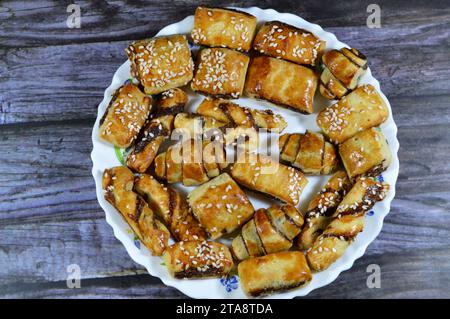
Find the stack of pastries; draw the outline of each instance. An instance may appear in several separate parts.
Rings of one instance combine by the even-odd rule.
[[[389,109],[379,92],[371,85],[359,85],[359,80],[367,67],[367,58],[355,48],[326,51],[326,43],[311,32],[277,21],[266,22],[257,30],[256,17],[244,12],[229,9],[198,7],[189,40],[201,47],[194,59],[187,35],[172,35],[137,41],[129,45],[126,52],[130,61],[133,80],[116,90],[100,122],[100,138],[116,147],[128,149],[125,165],[106,169],[103,175],[103,187],[106,200],[114,206],[152,255],[162,256],[170,274],[176,278],[224,277],[237,269],[244,293],[256,296],[299,287],[311,281],[314,273],[327,269],[339,258],[364,227],[364,215],[379,201],[384,200],[390,186],[376,177],[389,167],[391,160],[390,148],[379,126],[389,117]],[[286,119],[271,110],[255,110],[230,101],[244,96],[267,100],[277,105],[305,114],[313,113],[315,91],[336,102],[318,113],[316,121],[321,132],[310,131],[280,134],[287,126]],[[233,163],[227,158],[227,147],[243,136],[251,140],[263,129],[279,135],[279,162],[259,153],[251,146],[240,153]],[[305,213],[299,210],[299,204],[304,201],[301,195],[308,182],[308,175],[332,175],[321,190],[311,199]],[[187,112],[184,106],[190,101],[184,88],[187,84],[195,92],[206,96],[194,114]],[[247,195],[248,190],[279,201],[268,208],[254,207]],[[175,183],[194,187],[186,197],[170,185]],[[189,137],[163,148],[174,132]],[[217,240],[231,238],[231,244],[227,245]]]

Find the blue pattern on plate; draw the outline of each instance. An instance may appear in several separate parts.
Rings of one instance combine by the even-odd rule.
[[[372,210],[370,211],[367,213],[366,212],[366,216],[373,216],[374,215],[374,211]]]
[[[134,238],[134,244],[139,250],[141,246],[139,245],[141,244],[140,241],[136,235]]]
[[[234,275],[230,277],[224,277],[220,279],[220,283],[224,286],[227,292],[231,292],[232,290],[237,289],[239,285],[238,282],[238,277],[235,275]]]
[[[379,182],[384,182],[384,179],[381,173],[377,178]]]

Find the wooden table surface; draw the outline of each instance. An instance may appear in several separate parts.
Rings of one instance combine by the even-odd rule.
[[[91,170],[91,131],[104,90],[109,85],[115,70],[126,60],[124,49],[129,41],[153,36],[163,26],[176,22],[194,13],[196,1],[76,1],[81,7],[81,29],[69,29],[66,25],[68,1],[40,1],[1,1],[0,7],[0,298],[112,297],[183,298],[183,294],[162,284],[159,279],[149,276],[143,268],[133,262],[106,222],[103,212],[97,202]],[[296,14],[334,33],[342,41],[363,51],[369,58],[371,69],[390,101],[398,128],[400,173],[396,188],[397,194],[380,235],[351,269],[341,274],[334,283],[308,295],[314,298],[450,298],[450,7],[447,1],[373,1],[295,1],[201,1],[207,5],[247,7],[254,5]],[[373,29],[366,27],[367,5],[375,2],[381,6],[381,28]],[[367,289],[367,267],[370,263],[381,266],[381,289]],[[81,269],[81,289],[68,289],[66,285],[67,267],[77,263]]]

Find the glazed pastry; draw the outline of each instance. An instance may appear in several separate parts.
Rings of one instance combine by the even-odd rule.
[[[222,277],[227,275],[231,270],[234,264],[230,251],[225,245],[216,242],[198,241],[180,241],[169,247],[164,254],[164,261],[171,276],[178,279],[189,278]]]
[[[389,111],[382,97],[371,84],[359,86],[359,87],[336,103],[320,112],[317,117],[317,124],[322,130],[331,142],[338,144],[343,142],[357,133],[366,129],[377,126],[384,122],[389,117]]]
[[[289,204],[295,205],[299,204],[301,194],[308,181],[300,171],[277,162],[266,156],[261,155],[249,154],[243,153],[238,159],[231,168],[231,175],[238,183],[247,188],[270,196]]]
[[[138,87],[132,84],[125,84],[115,91],[107,108],[100,122],[99,132],[102,139],[120,148],[128,148],[136,138],[139,132],[147,119],[152,107],[152,98],[141,92]]]
[[[213,118],[228,125],[240,126],[250,128],[260,129],[262,128],[269,131],[282,132],[287,126],[285,119],[280,115],[274,113],[270,110],[258,110],[240,106],[225,99],[205,98],[197,109],[197,113],[201,115]]]
[[[309,114],[313,112],[313,100],[318,82],[318,78],[314,71],[306,67],[290,62],[275,58],[263,56],[253,57],[250,63],[245,84],[245,94],[250,97],[264,99],[279,105],[287,107],[304,114]]]
[[[308,206],[307,211],[305,214],[305,224],[301,232],[297,238],[297,245],[300,249],[305,250],[310,249],[318,236],[320,236],[331,221],[334,213],[337,207],[352,185],[345,171],[341,170],[333,174],[321,191],[312,199]]]
[[[187,39],[184,35],[171,35],[144,40],[140,40],[133,43],[125,50],[131,63],[131,75],[139,81],[144,88],[145,94],[157,94],[173,88],[184,86],[193,78],[193,62]]]
[[[134,187],[137,193],[141,195],[146,201],[152,210],[162,219],[176,241],[205,240],[207,236],[205,231],[194,217],[187,204],[186,200],[175,190],[158,182],[154,177],[150,175],[143,174],[136,178]]]
[[[243,226],[241,234],[233,240],[231,249],[233,254],[237,260],[243,260],[251,257],[255,257],[276,252],[288,250],[292,245],[292,241],[299,233],[303,224],[303,215],[293,206],[288,204],[282,206],[274,205],[267,209],[260,209],[256,211],[252,219]]]
[[[216,239],[225,234],[230,233],[248,221],[252,216],[254,212],[253,206],[245,194],[231,177],[227,173],[223,173],[206,183],[193,190],[188,196],[188,202],[193,212],[197,219],[210,235],[212,239]]]
[[[371,209],[375,203],[384,199],[389,188],[387,184],[379,182],[372,178],[359,178],[351,189],[343,199],[332,216],[333,219],[323,232],[315,241],[312,247],[308,250],[307,255],[308,262],[311,268],[316,271],[321,271],[326,269],[340,257],[344,254],[345,250],[356,237],[364,228],[364,219],[365,213]]]
[[[173,129],[174,116],[178,113],[183,111],[188,99],[187,94],[182,90],[178,88],[163,92],[157,99],[156,106],[156,113],[152,119],[147,122],[147,123],[141,131],[129,155],[128,155],[126,165],[134,171],[141,173],[145,173],[153,161],[161,145],[170,135]]]
[[[242,94],[248,65],[249,61],[249,57],[241,53],[225,48],[205,48],[199,52],[198,57],[197,65],[194,78],[191,84],[191,88],[196,92],[220,97],[235,98],[239,98]]]
[[[391,153],[385,137],[379,128],[371,128],[358,133],[339,146],[339,152],[343,163],[349,177],[353,180],[360,176],[376,176],[388,168],[391,162]]]
[[[367,58],[355,48],[343,48],[339,50],[331,50],[325,53],[322,57],[323,70],[320,79],[319,90],[323,96],[329,99],[339,99],[347,94],[357,86],[358,80],[367,68]]]
[[[191,139],[186,141],[170,146],[166,152],[161,153],[155,158],[154,165],[154,171],[155,175],[158,179],[166,181],[170,184],[174,183],[181,182],[186,186],[191,186],[203,184],[212,178],[218,176],[221,170],[228,166],[226,162],[226,156],[223,148],[223,144],[211,142],[211,143],[195,141]]]
[[[322,41],[309,31],[303,30],[279,21],[272,21],[264,23],[258,32],[253,43],[253,48],[260,53],[266,55],[291,61],[300,64],[310,65],[314,66],[317,62],[326,46],[325,41]]]
[[[129,225],[140,240],[150,251],[154,255],[161,255],[168,245],[170,234],[166,227],[161,222],[156,219],[153,212],[142,197],[132,191],[134,184],[134,175],[126,166],[119,166],[104,170],[102,183],[105,199],[119,211],[122,216]]]
[[[246,294],[254,297],[295,288],[305,285],[312,280],[312,275],[303,253],[296,251],[290,251],[286,252],[280,252],[271,254],[261,257],[255,257],[244,260],[238,266],[238,271],[241,284],[243,290]]]
[[[300,169],[303,173],[315,175],[324,174],[329,174],[336,170],[338,163],[338,158],[334,146],[325,140],[323,134],[307,131],[304,134],[294,133],[283,134],[279,139],[280,159],[296,168]]]
[[[191,33],[194,43],[212,47],[226,47],[246,52],[249,51],[255,32],[257,20],[255,16],[240,11],[229,9],[216,8],[198,7],[195,12],[194,21],[194,27]]]

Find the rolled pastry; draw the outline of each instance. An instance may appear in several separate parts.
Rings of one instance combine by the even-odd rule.
[[[192,214],[184,197],[175,190],[168,186],[161,184],[151,175],[143,174],[136,178],[134,187],[137,193],[141,195],[146,201],[153,211],[162,219],[176,241],[203,240],[207,239],[207,234]]]
[[[241,233],[237,237],[233,239],[231,249],[233,254],[237,260],[243,260],[250,257],[255,257],[276,252],[288,250],[292,245],[292,241],[299,233],[303,224],[303,215],[293,206],[288,204],[282,206],[274,205],[267,209],[260,209],[256,211],[252,219],[243,226]]]
[[[101,138],[106,141],[111,143],[116,146],[122,148],[128,148],[136,138],[139,132],[147,119],[152,108],[152,98],[141,92],[138,87],[132,84],[125,84],[116,90],[105,112],[100,121],[100,125],[99,129]]]
[[[194,27],[191,33],[192,40],[198,44],[213,47],[226,47],[246,52],[249,51],[255,32],[257,20],[254,16],[244,12],[236,10],[217,8],[197,7],[194,17]]]
[[[357,86],[358,80],[367,68],[367,58],[355,48],[343,48],[339,50],[331,50],[325,53],[322,57],[323,70],[321,75],[319,88],[322,95],[329,99],[339,99],[347,94]]]
[[[216,242],[198,241],[180,241],[169,247],[164,254],[164,261],[171,276],[179,279],[188,278],[222,277],[227,275],[231,270],[234,264],[230,251],[225,245]]]
[[[184,35],[172,35],[137,41],[128,46],[126,52],[131,63],[131,75],[139,81],[144,88],[145,94],[157,94],[173,88],[180,87],[188,83],[193,78],[193,62],[187,39]]]
[[[313,33],[278,21],[265,22],[258,32],[253,43],[253,48],[260,53],[266,55],[291,61],[300,64],[310,65],[314,66],[317,62],[325,48],[325,42],[316,37]]]
[[[260,257],[255,257],[244,260],[238,266],[238,272],[242,288],[247,295],[254,296],[266,295],[275,292],[296,288],[304,285],[312,280],[312,275],[303,253],[296,251],[288,251],[275,253]]]
[[[389,188],[388,184],[379,182],[373,178],[363,178],[357,180],[351,189],[343,199],[332,216],[332,220],[319,237],[315,241],[312,247],[308,250],[307,255],[308,262],[311,268],[316,271],[321,271],[326,269],[340,257],[344,254],[345,250],[356,237],[364,228],[364,215],[373,207],[375,203],[384,199]]]
[[[296,168],[300,169],[303,173],[315,175],[324,174],[329,174],[336,170],[338,163],[338,158],[334,147],[331,143],[327,142],[322,134],[309,131],[306,131],[304,134],[294,133],[283,134],[279,140],[280,157],[282,161],[291,165]]]
[[[124,219],[129,225],[140,240],[150,251],[154,255],[161,255],[168,245],[170,234],[166,227],[161,222],[157,220],[153,212],[142,197],[132,191],[134,184],[134,175],[126,166],[119,166],[104,170],[103,174],[102,187],[103,187],[105,199],[118,210]]]
[[[178,88],[163,92],[160,96],[157,97],[156,108],[156,112],[152,119],[147,122],[147,123],[141,131],[132,149],[127,158],[126,165],[134,171],[141,173],[145,173],[153,161],[161,145],[170,135],[173,129],[173,124],[175,115],[183,111],[188,99],[187,94],[182,90]]]
[[[313,99],[318,83],[318,78],[314,71],[306,67],[290,62],[275,58],[264,56],[257,56],[252,59],[248,68],[247,77],[244,90],[246,95],[250,97],[265,99],[278,105],[287,107],[301,113],[308,114],[313,113]]]
[[[317,123],[318,125],[331,142],[338,144],[343,142],[357,133],[366,129],[377,126],[384,122],[389,117],[389,111],[382,97],[371,84],[360,86],[349,94],[334,104],[320,112],[317,117]]]

